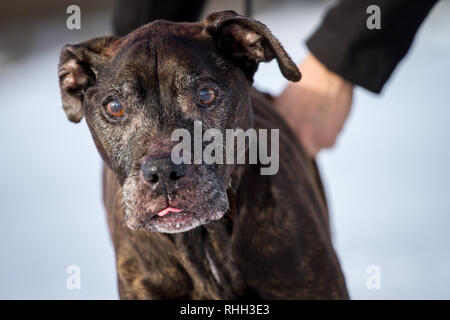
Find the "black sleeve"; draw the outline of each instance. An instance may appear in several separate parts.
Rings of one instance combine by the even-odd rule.
[[[113,29],[115,34],[119,36],[123,36],[141,26],[154,20],[161,19],[180,22],[193,22],[198,20],[202,9],[206,0],[132,0],[116,0],[113,15]]]
[[[328,10],[320,26],[307,41],[307,46],[311,53],[330,70],[350,82],[365,88],[373,92],[379,93],[398,63],[407,52],[419,27],[437,0],[342,0]],[[381,16],[381,29],[367,29],[366,21],[371,14],[366,12],[369,5],[379,5]]]

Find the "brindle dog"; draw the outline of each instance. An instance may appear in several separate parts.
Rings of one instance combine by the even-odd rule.
[[[71,121],[79,122],[84,116],[105,164],[103,177],[104,201],[116,256],[120,298],[128,299],[232,299],[251,298],[274,299],[339,299],[348,297],[345,282],[331,240],[325,198],[314,162],[309,159],[294,135],[274,108],[269,97],[252,89],[253,76],[259,63],[276,59],[283,76],[292,81],[299,81],[301,73],[266,25],[231,11],[212,13],[201,23],[175,23],[159,20],[141,27],[123,38],[109,37],[97,38],[75,45],[67,45],[62,50],[59,66],[60,86],[64,110]],[[202,121],[204,129],[251,128],[280,129],[280,168],[276,175],[260,175],[261,165],[209,165],[205,164],[175,165],[170,160],[171,134],[176,127],[193,131],[194,120]]]

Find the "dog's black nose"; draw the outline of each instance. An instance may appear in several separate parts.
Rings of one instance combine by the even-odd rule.
[[[167,188],[171,188],[175,183],[176,181],[180,179],[186,175],[186,164],[174,164],[170,158],[163,158],[161,159],[152,159],[144,161],[141,165],[141,169],[144,179],[149,183],[151,188],[156,191],[159,189],[164,190],[164,186]]]

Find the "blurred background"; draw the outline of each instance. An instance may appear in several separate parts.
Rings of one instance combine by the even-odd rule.
[[[101,161],[84,121],[77,125],[70,123],[62,110],[59,93],[57,70],[60,49],[66,43],[75,43],[111,33],[112,1],[65,1],[47,0],[36,2],[17,0],[0,2],[0,134],[1,138],[0,177],[0,299],[117,299],[115,263],[101,199]],[[326,186],[330,206],[335,247],[341,262],[351,297],[355,299],[450,299],[450,293],[450,128],[450,80],[450,1],[443,0],[436,5],[421,28],[409,53],[397,69],[381,95],[374,95],[358,87],[350,117],[335,147],[320,154],[318,159]],[[282,1],[254,0],[254,17],[268,25],[297,63],[308,54],[303,41],[314,31],[330,1]],[[262,66],[256,76],[256,87],[276,95],[287,85],[274,62]],[[227,8],[243,13],[243,1],[211,0],[202,15]],[[81,7],[81,30],[68,30],[66,26],[66,9],[72,3]],[[65,283],[69,276],[66,272],[69,265],[78,265],[81,271],[81,289],[69,290]],[[369,289],[367,268],[372,265],[379,266],[381,289]]]

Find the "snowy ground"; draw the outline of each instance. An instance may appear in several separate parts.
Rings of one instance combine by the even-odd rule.
[[[441,1],[434,9],[421,29],[410,53],[400,65],[380,97],[358,89],[350,118],[335,149],[321,153],[319,160],[327,188],[332,214],[335,246],[342,263],[351,295],[354,299],[450,298],[450,250],[446,247],[450,240],[450,171],[449,84],[448,75],[450,71],[449,1]],[[100,159],[84,122],[78,125],[68,123],[61,108],[56,71],[60,47],[66,43],[75,43],[92,37],[110,33],[110,12],[83,12],[82,31],[65,30],[64,7],[60,16],[39,21],[23,22],[0,29],[0,96],[2,100],[0,120],[1,151],[0,164],[1,223],[0,228],[0,298],[57,299],[116,299],[117,295],[113,254],[101,201],[100,176]],[[297,62],[307,55],[303,40],[312,32],[328,2],[308,1],[266,4],[264,10],[256,12],[255,17],[268,25]],[[272,62],[262,67],[256,78],[256,86],[276,94],[287,84]],[[69,290],[66,286],[66,268],[70,265],[81,266],[81,290]],[[381,290],[369,290],[366,285],[368,265],[378,265],[381,271]],[[223,4],[215,1],[214,8],[224,8]],[[14,40],[19,35],[27,41]]]

